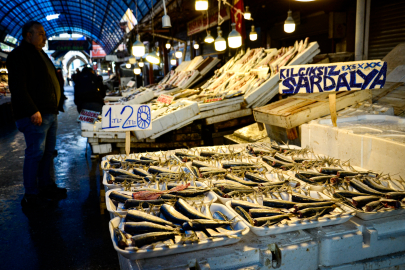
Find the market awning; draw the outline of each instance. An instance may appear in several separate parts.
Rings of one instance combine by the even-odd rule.
[[[43,24],[48,36],[52,36],[63,33],[74,33],[81,34],[99,43],[107,53],[110,53],[120,41],[123,36],[123,32],[120,29],[119,23],[129,7],[136,15],[136,9],[138,14],[138,21],[144,17],[151,10],[152,1],[155,6],[158,0],[123,0],[119,1],[115,0],[73,0],[69,1],[63,0],[20,0],[14,1],[0,0],[0,25],[6,28],[6,33],[21,40],[21,28],[27,21],[34,20]],[[48,21],[45,16],[59,14],[59,18]]]

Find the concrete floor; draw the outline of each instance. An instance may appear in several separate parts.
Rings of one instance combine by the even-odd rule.
[[[73,100],[73,88],[68,86],[65,90],[68,98],[65,104],[65,113],[61,113],[58,118],[59,122],[57,141],[58,156],[54,160],[54,172],[57,185],[68,188],[67,198],[56,203],[53,207],[38,211],[22,211],[20,203],[24,193],[22,174],[25,144],[23,135],[14,127],[0,127],[0,269],[119,269],[118,256],[112,245],[108,229],[109,214],[101,215],[99,198],[100,190],[100,181],[99,160],[91,160],[89,148],[86,155],[86,139],[81,137],[80,125],[76,120],[78,115]]]

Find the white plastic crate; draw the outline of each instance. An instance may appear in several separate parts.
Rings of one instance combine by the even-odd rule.
[[[324,266],[333,266],[342,265],[376,257],[405,251],[405,218],[402,214],[394,217],[368,221],[364,221],[358,218],[354,218],[342,225],[326,227],[308,230],[319,242],[319,265]]]

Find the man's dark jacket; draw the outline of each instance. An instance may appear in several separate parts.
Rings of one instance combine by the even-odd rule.
[[[11,94],[12,107],[15,120],[21,119],[26,117],[30,117],[38,111],[42,114],[58,114],[58,111],[63,111],[63,97],[60,98],[59,104],[57,104],[57,98],[53,83],[48,71],[46,64],[40,54],[44,54],[49,62],[51,61],[45,52],[36,50],[35,46],[23,40],[20,45],[11,52],[8,57],[6,63],[8,71],[9,81],[9,87]],[[54,71],[56,76],[56,68]],[[60,86],[62,90],[63,85]]]

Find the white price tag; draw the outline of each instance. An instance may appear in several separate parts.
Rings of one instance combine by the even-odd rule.
[[[108,131],[119,131],[142,130],[151,130],[152,128],[151,109],[149,105],[104,105],[102,112],[102,129]]]

